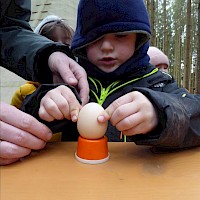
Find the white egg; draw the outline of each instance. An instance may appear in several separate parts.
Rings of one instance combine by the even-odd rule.
[[[81,136],[87,139],[98,139],[103,137],[107,129],[108,124],[107,122],[103,123],[99,123],[97,119],[97,118],[104,110],[104,108],[98,104],[93,102],[87,104],[80,110],[77,123],[77,128]]]

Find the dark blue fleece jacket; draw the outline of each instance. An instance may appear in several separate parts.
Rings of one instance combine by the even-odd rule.
[[[99,79],[100,80],[104,80],[108,77],[110,81],[121,79],[133,78],[133,76],[140,76],[148,72],[144,68],[149,64],[149,58],[147,52],[149,45],[148,41],[151,35],[149,19],[147,11],[143,0],[80,0],[78,8],[77,21],[77,25],[71,46],[71,48],[75,55],[79,57],[79,61],[82,66],[87,70],[88,75]],[[114,72],[108,73],[103,72],[87,60],[85,47],[90,43],[96,40],[101,37],[107,33],[126,32],[129,31],[138,33],[137,38],[136,47],[136,51],[132,57],[128,61],[124,63],[117,69]]]

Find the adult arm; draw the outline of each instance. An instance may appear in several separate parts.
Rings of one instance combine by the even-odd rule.
[[[0,11],[1,15],[0,28],[0,44],[1,54],[0,65],[6,68],[27,80],[31,80],[41,82],[52,82],[52,76],[50,70],[48,66],[48,58],[53,51],[60,49],[67,52],[67,48],[63,45],[54,43],[46,38],[39,35],[33,33],[31,28],[28,22],[30,18],[31,13],[30,9],[31,5],[31,1],[19,1],[7,0],[9,1],[0,0]]]
[[[36,81],[42,83],[63,82],[77,87],[79,91],[83,104],[85,104],[88,100],[88,96],[89,90],[85,70],[80,66],[72,59],[69,57],[73,57],[68,47],[60,43],[56,43],[44,37],[37,34],[33,33],[29,23],[31,12],[30,10],[31,6],[31,0],[25,0],[24,1],[18,0],[7,0],[9,1],[0,0],[0,47],[1,51],[0,58],[0,65],[6,68],[27,80]]]

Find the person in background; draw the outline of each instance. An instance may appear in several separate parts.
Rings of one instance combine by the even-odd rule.
[[[0,66],[5,68],[13,72],[23,78],[27,80],[37,81],[41,83],[57,83],[64,82],[74,86],[78,89],[83,104],[87,103],[89,90],[85,70],[71,58],[72,54],[67,46],[60,43],[56,43],[40,35],[33,33],[29,23],[31,12],[31,0],[25,0],[17,1],[13,0],[0,0]],[[6,103],[0,102],[0,165],[6,165],[17,161],[21,158],[28,155],[33,150],[42,149],[46,143],[52,136],[52,131],[46,126],[33,117]]]
[[[74,30],[61,18],[57,16],[53,15],[49,15],[42,20],[35,29],[34,32],[41,35],[46,37],[51,40],[55,42],[59,42],[69,46],[71,45],[72,38],[74,34]]]
[[[169,72],[169,60],[168,58],[161,50],[156,47],[152,46],[150,46],[147,52],[148,56],[149,54],[150,60],[149,62],[160,70],[167,73]]]
[[[149,46],[149,40],[151,36],[151,31],[148,14],[143,0],[126,0],[126,4],[123,0],[113,1],[115,0],[80,0],[78,9],[77,20],[77,25],[71,46],[72,51],[78,58],[79,63],[83,66],[87,73],[90,90],[90,98],[89,102],[96,102],[105,108],[105,112],[100,115],[97,119],[100,124],[110,120],[106,134],[108,141],[121,142],[123,141],[134,142],[139,145],[147,145],[168,150],[178,150],[191,147],[200,146],[200,95],[189,94],[187,90],[183,88],[179,88],[176,81],[168,74],[162,72],[149,63],[149,57],[147,53]],[[62,140],[77,140],[78,134],[76,127],[76,123],[81,106],[80,101],[80,97],[75,88],[65,84],[56,85],[47,85],[43,84],[32,94],[27,96],[22,105],[22,109],[35,117],[39,120],[44,120],[48,126],[52,131],[59,130],[64,130],[67,132],[63,136]],[[122,132],[125,137],[120,137]]]

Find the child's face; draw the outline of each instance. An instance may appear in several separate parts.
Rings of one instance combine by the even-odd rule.
[[[57,26],[53,31],[53,34],[51,39],[56,42],[59,42],[64,44],[68,46],[70,46],[72,40],[71,36],[70,38],[68,32],[61,27]]]
[[[135,51],[136,35],[136,33],[123,33],[125,34],[119,33],[110,33],[112,34],[107,34],[98,40],[87,46],[87,56],[89,61],[98,67],[98,68],[107,73],[112,72],[117,69],[120,65],[127,61],[133,55]]]
[[[160,70],[168,73],[168,65],[164,64],[159,64],[155,66]]]

